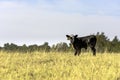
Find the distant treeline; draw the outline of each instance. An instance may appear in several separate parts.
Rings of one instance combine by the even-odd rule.
[[[50,47],[48,42],[43,43],[45,44],[39,45],[36,44],[32,45],[26,46],[26,44],[22,45],[23,46],[19,46],[13,43],[5,43],[3,47],[0,47],[1,52],[2,51],[13,52],[22,52],[22,53],[38,51],[39,52],[51,52],[49,51],[53,52],[51,51],[58,52],[68,52],[73,51],[72,45],[68,44],[64,42],[62,42],[55,44],[51,46]],[[111,52],[109,53],[113,52],[118,53],[120,52],[120,41],[117,37],[116,35],[113,39],[113,40],[108,39],[108,38],[104,33],[104,32],[101,33],[97,32],[99,33],[95,34],[97,37],[97,44],[96,46],[97,52],[103,53],[104,52]],[[89,49],[89,47],[87,51],[91,50]],[[82,51],[84,52],[85,50],[83,49]]]

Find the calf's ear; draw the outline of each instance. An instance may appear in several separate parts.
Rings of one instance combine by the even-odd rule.
[[[68,41],[69,39],[70,41],[70,36],[68,35],[66,35]]]
[[[78,35],[75,35],[75,37],[78,37]]]
[[[71,37],[68,35],[66,35],[66,37]]]

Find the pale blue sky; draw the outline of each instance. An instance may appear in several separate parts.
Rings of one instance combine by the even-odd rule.
[[[68,42],[66,39],[65,35],[68,34],[78,34],[79,36],[83,36],[91,34],[95,34],[98,32],[105,32],[106,35],[111,39],[115,36],[117,35],[120,40],[120,0],[0,0],[0,45],[2,45],[7,42],[11,43],[22,44],[41,44],[45,42],[46,41],[52,44],[59,42]]]

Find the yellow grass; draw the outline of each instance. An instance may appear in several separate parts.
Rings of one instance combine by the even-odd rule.
[[[120,54],[110,54],[106,53],[102,54],[97,54],[97,57],[91,55],[93,54],[89,53],[86,53],[82,54],[79,56],[74,56],[73,53],[57,53],[53,52],[49,53],[45,53],[35,52],[30,54],[30,53],[23,54],[19,53],[10,53],[0,52],[0,80],[120,80]]]

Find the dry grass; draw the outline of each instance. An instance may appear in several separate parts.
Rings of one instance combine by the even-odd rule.
[[[49,53],[45,53],[35,52],[30,54],[30,53],[23,54],[19,53],[10,53],[0,52],[0,80],[120,80],[120,54],[110,54],[106,53],[102,54],[97,54],[97,56],[95,57],[90,53],[86,53],[79,56],[75,56],[71,53],[57,53],[53,52]]]

